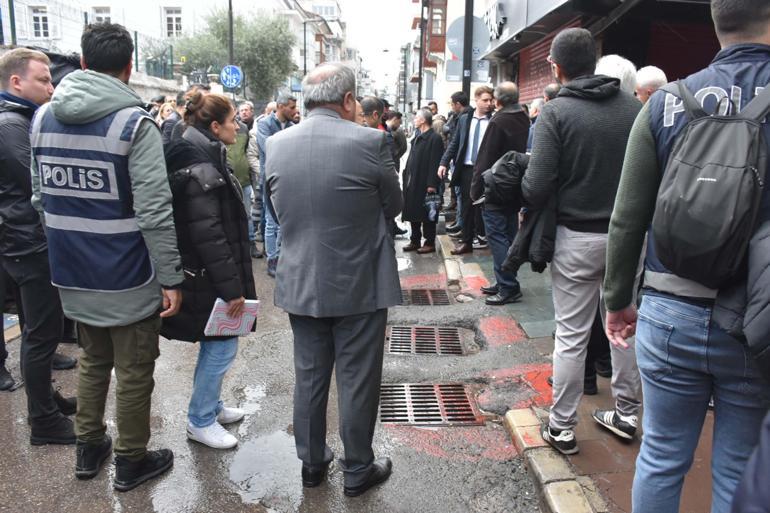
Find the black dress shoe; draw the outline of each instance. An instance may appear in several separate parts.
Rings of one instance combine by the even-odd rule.
[[[72,420],[62,415],[51,422],[43,425],[35,423],[31,423],[31,430],[30,443],[33,445],[57,444],[66,445],[75,444],[76,438],[74,431],[74,426]]]
[[[462,230],[462,226],[458,226],[456,223],[446,227],[447,234],[448,233],[458,233]]]
[[[499,293],[499,288],[497,284],[494,285],[486,287],[481,287],[480,290],[483,294],[490,295],[495,295]]]
[[[313,469],[309,466],[303,464],[301,474],[303,487],[308,488],[318,487],[324,480],[328,471],[328,468],[331,462],[331,461],[319,469]]]
[[[523,297],[522,292],[518,291],[513,293],[504,295],[499,292],[492,296],[487,297],[485,300],[485,304],[494,306],[498,306],[516,302],[520,300]]]
[[[353,487],[344,486],[344,494],[349,497],[356,497],[366,492],[372,487],[377,485],[387,480],[391,474],[392,470],[392,463],[390,458],[384,457],[375,460],[372,465],[370,473],[366,481],[360,485]]]
[[[77,363],[77,359],[72,357],[67,356],[59,353],[54,353],[52,368],[55,370],[66,370],[71,369],[75,367]]]
[[[399,227],[397,225],[394,230],[394,234],[397,235],[405,235],[407,232],[408,231]]]
[[[123,492],[128,491],[147,481],[164,473],[173,466],[173,454],[171,450],[167,449],[152,451],[148,451],[142,460],[136,461],[131,461],[118,455],[115,459],[115,466],[116,468],[113,486],[115,490]]]
[[[112,441],[110,437],[105,434],[101,442],[93,443],[89,443],[77,441],[76,446],[76,465],[75,474],[77,478],[82,480],[94,478],[99,472],[102,466],[112,451]]]
[[[77,401],[76,397],[71,397],[67,398],[62,395],[59,390],[55,390],[53,396],[53,398],[62,414],[67,416],[75,414],[77,410]]]
[[[410,243],[402,247],[402,251],[407,252],[417,251],[420,247],[419,243],[410,242]]]
[[[15,382],[9,371],[7,369],[4,364],[0,366],[0,391],[9,390],[15,385]]]

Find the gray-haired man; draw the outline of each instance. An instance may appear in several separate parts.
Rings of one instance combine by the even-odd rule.
[[[275,304],[288,312],[294,335],[294,355],[296,379],[294,398],[294,431],[298,457],[303,461],[302,480],[305,488],[320,485],[334,454],[326,443],[326,415],[330,380],[335,367],[340,419],[340,432],[346,453],[340,463],[345,475],[345,494],[353,497],[386,480],[392,471],[389,458],[375,459],[371,444],[378,411],[387,309],[402,302],[394,249],[386,220],[400,214],[403,202],[392,157],[384,132],[361,127],[356,121],[355,73],[343,64],[323,64],[308,75],[303,82],[303,97],[309,114],[296,128],[276,134],[267,143],[269,158],[266,170],[268,210],[274,210],[282,230],[283,250],[276,280]]]

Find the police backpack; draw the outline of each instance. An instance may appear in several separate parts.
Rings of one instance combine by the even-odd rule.
[[[720,289],[741,270],[757,220],[768,162],[767,148],[762,124],[770,109],[770,87],[766,88],[736,116],[707,115],[682,81],[666,85],[663,90],[681,98],[690,120],[676,139],[660,184],[652,228],[655,253],[660,261],[670,272],[713,289]]]

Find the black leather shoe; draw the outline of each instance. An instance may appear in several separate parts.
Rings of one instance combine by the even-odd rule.
[[[9,371],[7,369],[4,364],[0,366],[0,391],[9,390],[15,385],[15,382]]]
[[[499,289],[498,285],[495,284],[495,285],[487,287],[481,287],[480,290],[483,294],[490,295],[495,295],[499,293]]]
[[[173,466],[173,454],[171,450],[167,449],[152,451],[148,451],[142,460],[136,461],[131,461],[118,455],[115,459],[115,464],[116,470],[113,485],[115,490],[123,492],[128,491],[147,481],[164,473]]]
[[[449,233],[458,233],[460,232],[462,228],[455,223],[451,225],[446,227],[446,232]]]
[[[55,370],[66,370],[71,369],[75,367],[77,363],[77,358],[69,357],[59,353],[54,353],[52,368]]]
[[[473,248],[472,246],[468,244],[463,243],[458,245],[453,249],[449,252],[453,255],[460,255],[464,254],[471,253],[473,252]]]
[[[485,304],[494,306],[498,306],[516,302],[520,300],[523,296],[521,292],[517,290],[517,292],[511,294],[503,295],[499,292],[492,296],[490,296],[485,299]]]
[[[112,451],[112,441],[110,437],[105,434],[101,442],[93,443],[89,443],[77,441],[76,446],[76,464],[75,477],[82,480],[94,478],[99,472],[104,463]]]
[[[397,235],[405,235],[407,232],[408,231],[399,227],[397,225],[394,230],[394,234]]]
[[[75,444],[76,438],[74,431],[74,426],[72,420],[62,415],[51,422],[44,425],[40,425],[35,423],[31,423],[31,430],[30,443],[33,445],[40,445],[53,444],[68,445]]]
[[[303,487],[308,488],[318,487],[324,480],[327,474],[330,463],[329,461],[327,464],[319,469],[314,470],[309,466],[303,464],[301,474]]]
[[[344,486],[344,494],[349,497],[355,497],[361,495],[373,487],[387,480],[391,474],[392,470],[392,463],[389,457],[377,458],[373,463],[369,476],[363,484],[353,487]]]
[[[67,398],[62,395],[59,390],[55,390],[53,396],[53,398],[62,414],[67,416],[75,414],[77,410],[77,401],[76,397],[71,397]]]

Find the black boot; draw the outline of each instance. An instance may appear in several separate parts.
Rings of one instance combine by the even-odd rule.
[[[55,370],[66,370],[71,369],[75,367],[77,363],[77,359],[73,357],[69,357],[65,355],[58,353],[54,353],[52,368]]]
[[[82,480],[94,478],[99,472],[102,466],[111,453],[112,449],[112,441],[110,437],[105,434],[101,442],[93,443],[89,443],[77,441],[76,446],[76,465],[75,474],[77,478]]]
[[[167,448],[155,451],[149,451],[145,454],[144,458],[138,461],[132,461],[120,456],[116,456],[115,461],[116,471],[113,485],[116,490],[123,492],[128,491],[149,480],[162,474],[172,467],[173,463],[173,452]]]
[[[77,410],[77,401],[76,397],[71,397],[67,398],[62,395],[59,390],[54,390],[53,398],[62,414],[67,416],[75,414]]]
[[[10,373],[3,363],[0,367],[0,391],[8,390],[12,389],[15,384],[14,380]]]
[[[74,431],[74,426],[72,420],[62,415],[51,422],[44,425],[33,423],[31,425],[31,432],[30,443],[33,445],[58,444],[66,445],[75,444],[76,438]]]

